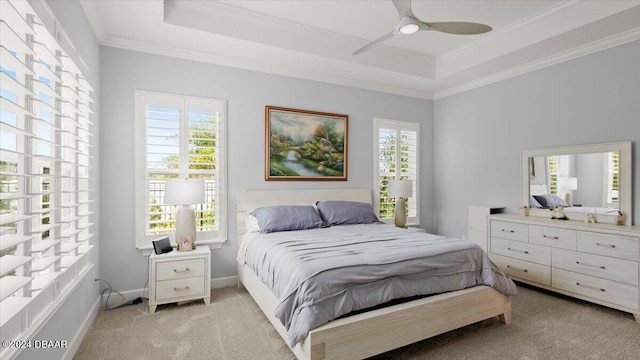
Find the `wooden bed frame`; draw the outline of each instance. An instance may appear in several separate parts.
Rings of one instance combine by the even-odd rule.
[[[295,346],[292,350],[298,359],[361,359],[391,350],[477,322],[496,316],[505,324],[511,324],[511,299],[488,286],[477,286],[472,288],[440,294],[335,320],[310,331],[309,335]],[[341,189],[339,190],[306,190],[244,191],[237,194],[237,217],[238,239],[240,240],[246,231],[244,220],[246,213],[256,207],[274,205],[301,205],[312,204],[316,201],[337,200],[371,202],[371,192],[367,189]],[[245,287],[281,336],[288,343],[286,329],[275,316],[275,308],[279,301],[269,288],[261,282],[249,268],[239,262],[238,267],[238,285]]]

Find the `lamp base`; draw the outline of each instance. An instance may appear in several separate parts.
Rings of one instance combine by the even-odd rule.
[[[195,210],[188,205],[178,206],[176,217],[176,225],[175,242],[179,251],[190,251],[195,249],[196,232],[195,217]]]
[[[399,197],[396,199],[395,210],[395,226],[398,227],[402,228],[406,228],[406,217],[405,202],[403,197]]]

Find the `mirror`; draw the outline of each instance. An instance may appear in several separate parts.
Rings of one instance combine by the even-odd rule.
[[[610,143],[539,149],[522,150],[521,163],[521,205],[531,207],[529,214],[533,216],[552,217],[549,208],[562,207],[569,220],[583,221],[594,215],[596,222],[611,223],[619,222],[619,212],[623,213],[622,222],[626,225],[631,225],[632,220],[631,177],[631,142]]]

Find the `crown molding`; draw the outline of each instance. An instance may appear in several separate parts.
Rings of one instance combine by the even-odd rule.
[[[308,80],[362,89],[430,100],[433,100],[433,92],[417,90],[413,88],[389,85],[388,83],[358,79],[353,77],[340,76],[306,69],[300,69],[273,63],[268,63],[216,53],[195,50],[125,38],[106,36],[101,45],[111,47],[157,55],[207,63],[259,72]]]
[[[545,57],[541,59],[508,69],[494,74],[443,90],[434,92],[433,100],[438,100],[450,96],[511,78],[544,68],[581,57],[640,39],[640,27],[631,30],[604,38],[569,50]]]

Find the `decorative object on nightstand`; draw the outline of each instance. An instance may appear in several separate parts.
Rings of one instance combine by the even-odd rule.
[[[395,212],[395,226],[403,228],[406,228],[406,220],[405,197],[410,197],[413,195],[412,188],[412,180],[390,180],[388,184],[388,195],[391,196],[396,197]]]
[[[210,295],[211,289],[210,285],[211,253],[208,246],[198,246],[195,250],[187,252],[172,252],[164,254],[151,253],[149,261],[149,312],[154,313],[158,305],[162,304],[179,302],[197,299],[203,299],[206,305],[210,304]]]
[[[166,180],[166,184],[164,198],[164,203],[168,205],[177,205],[175,242],[179,251],[190,251],[195,249],[196,235],[195,212],[191,205],[205,203],[205,198],[204,181],[200,180],[184,179],[173,179]]]

